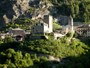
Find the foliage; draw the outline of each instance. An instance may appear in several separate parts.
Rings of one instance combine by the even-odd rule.
[[[12,49],[8,49],[4,52],[1,52],[0,55],[1,56],[0,59],[2,62],[0,62],[1,63],[6,64],[8,68],[11,67],[15,67],[13,68],[20,67],[18,68],[24,67],[28,67],[34,64],[33,63],[33,62],[30,57],[30,54],[26,53],[27,54],[21,54],[23,53],[19,51],[17,52]]]
[[[54,31],[61,28],[61,26],[57,23],[53,23],[53,31]]]
[[[57,8],[58,12],[59,13],[63,15],[68,15],[66,16],[72,15],[74,19],[74,21],[87,22],[87,23],[90,22],[90,10],[89,12],[90,8],[89,5],[90,7],[90,1],[88,0],[82,0],[84,1],[80,0],[48,0]]]
[[[9,28],[19,28],[17,27],[24,29],[30,29],[33,24],[34,26],[35,22],[36,21],[33,21],[29,18],[25,17],[23,18],[18,18],[15,22],[11,22],[7,24],[6,25],[6,30],[7,32]]]
[[[6,36],[4,40],[3,39],[4,43],[13,42],[14,40],[15,39],[10,36]]]
[[[83,67],[85,65],[86,65],[90,62],[88,59],[89,59],[90,52],[89,54],[88,52],[90,48],[89,46],[82,42],[78,39],[76,39],[72,38],[71,41],[68,41],[68,37],[63,37],[65,38],[61,38],[57,40],[51,39],[47,39],[33,40],[29,41],[31,40],[27,40],[20,42],[16,42],[10,41],[8,40],[7,42],[3,43],[0,44],[0,67],[15,68],[24,68],[22,67],[27,68],[42,68],[42,67],[46,68],[46,67],[50,68],[54,65],[58,68],[62,67],[66,68],[65,67],[69,68],[69,67],[73,68],[75,63],[76,64],[78,64],[74,66],[80,67],[78,66]],[[62,63],[65,61],[67,63],[61,64],[59,64],[56,62],[49,61],[48,55],[49,57],[49,55],[52,56],[59,58],[60,58]],[[73,60],[73,57],[79,57],[83,55],[86,55],[82,57],[83,58],[76,59],[74,58]],[[89,61],[86,61],[87,64],[84,64],[84,63],[82,59],[84,59],[84,61],[87,60]],[[87,56],[86,53],[88,53]],[[66,58],[68,59],[63,59]],[[76,63],[77,62],[79,63]]]
[[[54,40],[52,37],[54,36],[51,34],[47,34],[49,37],[49,39],[30,40],[25,40],[21,42],[14,42],[14,39],[8,36],[4,39],[5,40],[0,39],[0,68],[52,68],[53,66],[57,68],[86,68],[90,67],[90,39],[86,40],[86,42],[83,41],[75,38],[73,38],[69,41],[68,37],[72,37],[72,33],[68,33],[66,37],[61,38],[57,40]],[[90,20],[90,1],[88,0],[56,0],[49,0],[56,8],[57,10],[58,8],[58,13],[62,14],[63,15],[72,15],[75,21],[89,22]],[[18,23],[11,23],[6,25],[6,32],[7,30],[7,29],[12,28],[20,27],[24,29],[28,29],[34,24],[32,20],[28,18],[24,17],[26,18],[20,19],[19,18],[16,22]],[[57,62],[51,61],[49,60],[48,56],[54,56],[52,57],[60,58],[60,60],[59,65]],[[54,27],[54,30],[59,29],[60,27],[57,23],[53,23]],[[32,8],[27,11],[33,14],[34,8],[33,10]],[[86,43],[88,42],[89,44]],[[28,26],[29,25],[31,26]]]
[[[67,37],[72,38],[74,34],[74,32],[70,32],[66,34]]]

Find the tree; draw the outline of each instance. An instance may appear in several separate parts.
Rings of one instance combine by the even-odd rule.
[[[61,28],[61,26],[57,23],[53,23],[53,31],[54,31]]]
[[[15,39],[10,36],[6,36],[4,40],[4,43],[13,42],[14,40]]]
[[[79,8],[78,4],[75,4],[75,14],[78,15],[79,13]]]
[[[50,0],[51,2],[54,6],[54,8],[55,6],[57,11],[58,9],[58,14],[63,15],[68,15],[66,16],[72,15],[72,16],[74,19],[74,21],[87,22],[87,24],[90,20],[90,11],[89,13],[90,7],[89,8],[90,4],[90,1],[88,0]]]

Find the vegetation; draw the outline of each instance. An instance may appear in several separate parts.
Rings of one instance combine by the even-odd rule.
[[[55,8],[59,11],[57,12],[63,15],[68,15],[66,16],[72,15],[74,19],[74,21],[86,22],[86,23],[90,22],[90,0],[48,0],[55,5],[54,8],[57,7]]]
[[[71,38],[73,37],[72,33],[68,33],[65,37],[61,38],[57,39],[59,40],[54,40],[53,35],[53,33],[49,34],[45,34],[47,35],[49,39],[43,39],[33,40],[29,39],[29,35],[24,41],[18,42],[16,42],[12,37],[8,36],[4,39],[1,39],[0,37],[0,68],[54,68],[52,67],[61,68],[89,68],[90,66],[90,38],[85,39],[81,39]],[[90,20],[90,0],[58,0],[47,0],[51,2],[58,11],[58,13],[62,14],[63,15],[68,15],[66,16],[72,15],[75,21],[89,22]],[[34,24],[32,20],[26,17],[22,19],[17,19],[16,22],[7,24],[6,27],[5,31],[6,31],[10,28],[14,28],[19,27],[23,29],[30,29],[30,27]],[[54,31],[60,28],[61,28],[61,26],[54,22],[53,24],[54,26]],[[60,59],[60,62],[56,60],[57,61],[52,61],[49,59],[49,55],[50,56]],[[34,9],[32,8],[27,11],[31,13],[32,15],[33,13]],[[78,37],[76,33],[75,36],[76,37]],[[2,14],[1,12],[0,15]],[[31,26],[28,26],[29,25]]]
[[[29,18],[25,17],[26,18],[22,17],[24,18],[18,18],[15,22],[11,22],[6,24],[6,27],[0,29],[0,30],[2,33],[6,33],[9,29],[15,28],[19,28],[18,27],[25,30],[30,30],[32,26],[37,22],[35,21],[34,21]]]
[[[51,38],[47,40],[43,39],[37,40],[27,40],[20,42],[15,42],[14,40],[12,41],[8,41],[12,38],[9,38],[9,40],[0,40],[0,66],[1,68],[5,67],[10,68],[23,68],[21,67],[29,68],[27,67],[32,68],[42,68],[44,65],[44,68],[48,67],[49,68],[53,66],[53,65],[57,67],[58,68],[62,67],[64,68],[68,67],[66,68],[73,68],[74,66],[78,67],[82,66],[80,67],[82,68],[86,66],[89,66],[90,60],[89,61],[90,51],[89,53],[90,48],[89,46],[82,42],[78,39],[71,39],[71,43],[68,39],[68,37],[65,37],[57,40],[53,40],[53,38]],[[48,56],[50,55],[61,59],[60,63],[54,63],[55,62],[49,61],[49,58],[45,56],[49,55]],[[88,60],[85,64],[83,63],[87,60]],[[63,63],[65,64],[60,64]]]
[[[30,18],[24,17],[26,18],[21,19],[23,18],[19,19],[19,17],[15,22],[11,22],[6,25],[6,28],[15,28],[19,27],[23,29],[30,29],[31,27],[34,23],[33,24],[34,20],[33,22]]]
[[[54,31],[61,28],[61,26],[57,23],[54,22],[53,25],[53,31]]]

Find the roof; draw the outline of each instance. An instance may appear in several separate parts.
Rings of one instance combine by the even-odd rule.
[[[9,30],[9,34],[11,34],[15,36],[16,35],[25,35],[25,30],[18,28],[13,29]]]
[[[11,29],[14,30],[24,30],[20,28],[14,28],[16,29]]]
[[[86,25],[81,25],[76,28],[90,28],[90,24],[84,24]]]

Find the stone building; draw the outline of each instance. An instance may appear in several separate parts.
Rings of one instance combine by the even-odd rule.
[[[56,16],[55,21],[59,23],[61,25],[67,25],[68,23],[68,16],[64,16],[60,15],[58,16],[57,14],[57,18]]]
[[[49,32],[48,28],[48,24],[47,24],[42,21],[40,21],[40,22],[34,25],[32,29],[32,34],[44,34]]]
[[[9,34],[13,36],[21,35],[24,36],[25,35],[25,31],[24,30],[19,28],[14,28],[16,29],[11,29],[9,30]]]
[[[14,37],[16,41],[22,41],[24,39],[25,35],[25,31],[24,30],[19,28],[14,28],[16,29],[10,29],[8,33],[10,36]]]
[[[68,20],[69,31],[74,32],[73,21],[73,19],[71,15],[70,17],[69,15]]]
[[[39,21],[39,23],[35,24],[32,28],[32,34],[42,34],[49,33],[53,32],[53,28],[52,23],[53,25],[53,20],[52,16],[48,15],[45,15],[44,18]]]
[[[90,36],[90,25],[80,25],[82,26],[77,26],[75,30],[76,32],[79,36],[88,37]]]
[[[67,22],[68,20],[68,24],[63,26],[62,27],[62,32],[63,30],[66,35],[68,32],[72,32],[73,34],[74,30],[73,19],[71,16],[69,16]]]
[[[67,22],[69,23],[67,25],[63,25],[61,29],[55,31],[54,34],[54,38],[57,39],[62,37],[66,35],[67,33],[72,32],[73,33],[74,32],[73,19],[71,16],[69,16]]]
[[[53,17],[50,15],[45,15],[43,19],[44,22],[48,24],[48,27],[49,33],[53,32]]]

